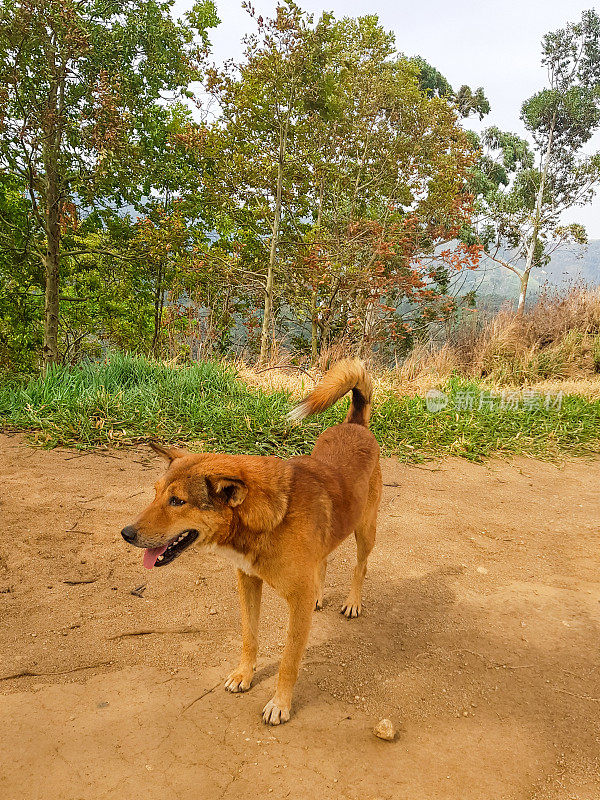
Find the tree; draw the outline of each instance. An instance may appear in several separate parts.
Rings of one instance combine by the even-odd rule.
[[[275,277],[281,236],[286,224],[301,214],[303,195],[297,188],[303,183],[302,164],[296,159],[301,128],[320,80],[309,44],[312,18],[302,12],[292,0],[277,6],[275,18],[256,17],[249,3],[243,5],[257,22],[257,33],[247,37],[243,63],[229,63],[222,72],[211,71],[207,88],[217,98],[222,115],[219,122],[223,136],[221,156],[226,203],[233,199],[239,211],[235,222],[238,229],[251,233],[256,245],[263,249],[267,264],[263,284],[263,313],[259,360],[262,364],[268,356],[272,337]]]
[[[410,316],[432,320],[449,313],[451,302],[445,294],[445,270],[476,265],[479,249],[450,244],[469,217],[472,202],[466,177],[475,155],[468,138],[456,122],[459,114],[452,91],[434,92],[423,88],[422,63],[396,54],[394,36],[383,29],[374,15],[354,19],[320,19],[315,34],[324,60],[320,70],[333,85],[331,101],[308,120],[305,150],[300,157],[309,175],[305,270],[297,270],[296,303],[310,315],[312,358],[337,332],[343,332],[363,357],[369,354],[373,346],[405,340],[411,332]],[[403,302],[411,310],[403,316],[397,312]]]
[[[213,212],[213,205],[207,195],[208,177],[215,169],[215,155],[213,147],[213,137],[207,125],[194,121],[188,107],[177,102],[151,128],[147,127],[144,133],[147,141],[141,166],[143,197],[143,225],[137,226],[133,240],[127,243],[147,284],[152,285],[154,322],[151,350],[157,356],[161,348],[160,334],[167,290],[175,300],[178,290],[192,292],[182,277],[190,274],[190,263],[196,265],[191,271],[201,283],[200,255],[207,247],[210,235],[219,230],[219,221]]]
[[[482,160],[474,175],[474,184],[479,191],[477,240],[481,242],[492,259],[516,274],[520,281],[519,314],[524,311],[529,279],[532,268],[547,264],[553,251],[568,242],[586,243],[585,229],[579,224],[561,225],[561,216],[567,209],[590,202],[600,177],[600,153],[584,157],[580,151],[600,126],[600,17],[593,11],[586,11],[578,22],[545,36],[542,41],[542,63],[548,71],[548,86],[528,99],[522,106],[521,117],[534,142],[533,154],[524,140],[491,127],[480,139]]]
[[[265,361],[274,329],[273,302],[311,320],[312,355],[341,328],[352,328],[357,347],[366,353],[385,317],[390,331],[397,322],[394,303],[408,297],[417,304],[447,306],[433,286],[442,269],[433,265],[439,244],[451,242],[468,215],[471,202],[466,179],[474,155],[468,139],[456,121],[460,113],[455,95],[443,97],[422,88],[420,66],[396,53],[393,35],[382,29],[376,16],[338,20],[325,13],[316,23],[291,2],[278,8],[275,20],[258,19],[258,35],[249,38],[245,61],[221,74],[212,72],[208,83],[224,114],[219,122],[223,146],[218,161],[222,171],[223,203],[231,212],[230,258],[249,285],[258,285],[263,303],[260,361]],[[436,256],[450,265],[473,261],[478,249],[460,245]],[[473,108],[485,102],[471,94]],[[228,247],[222,240],[212,254]],[[282,277],[275,294],[275,276]]]
[[[459,90],[455,91],[444,76],[434,67],[420,57],[414,57],[409,59],[418,69],[418,78],[421,89],[429,96],[443,97],[454,103],[461,117],[466,118],[476,113],[481,121],[490,111],[490,105],[482,86],[473,91],[468,85],[462,85]]]
[[[2,0],[0,7],[0,166],[23,183],[28,197],[32,230],[31,246],[43,265],[45,298],[44,311],[43,359],[45,366],[59,360],[59,329],[61,270],[67,260],[79,256],[87,246],[80,240],[74,248],[63,248],[65,238],[77,228],[79,218],[100,207],[105,217],[113,215],[126,203],[138,205],[143,201],[141,167],[148,159],[151,134],[168,116],[164,103],[188,92],[189,83],[199,78],[207,44],[206,29],[218,21],[211,0],[196,3],[183,24],[170,17],[171,0],[79,1],[73,0]]]

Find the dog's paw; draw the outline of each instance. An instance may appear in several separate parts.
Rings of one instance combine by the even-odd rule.
[[[290,710],[289,706],[281,705],[277,703],[275,698],[272,698],[266,705],[263,710],[262,719],[265,724],[274,725],[278,725],[287,722],[290,718]]]
[[[250,689],[252,680],[252,671],[248,671],[238,668],[229,674],[225,682],[225,689],[232,693],[244,692]]]
[[[342,607],[341,612],[346,618],[350,619],[358,617],[362,611],[362,607],[361,603],[353,603],[347,601]]]

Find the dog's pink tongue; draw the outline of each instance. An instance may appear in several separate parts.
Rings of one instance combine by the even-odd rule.
[[[167,545],[155,548],[149,548],[145,550],[143,557],[143,566],[148,569],[153,568],[159,556],[163,554],[167,550]]]

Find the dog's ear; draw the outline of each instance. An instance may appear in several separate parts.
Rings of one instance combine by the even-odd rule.
[[[181,448],[171,447],[167,447],[155,442],[148,442],[151,449],[166,460],[170,464],[176,459],[190,454]]]
[[[207,475],[206,479],[211,492],[232,507],[238,506],[243,502],[249,490],[242,479],[238,478],[221,475]]]

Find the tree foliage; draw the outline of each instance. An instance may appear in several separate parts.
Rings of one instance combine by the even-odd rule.
[[[586,241],[583,227],[562,222],[563,211],[592,198],[600,172],[600,155],[581,155],[600,122],[600,23],[595,11],[543,38],[542,59],[549,83],[521,106],[529,141],[491,126],[479,136],[466,130],[469,117],[490,112],[483,88],[453,87],[437,68],[421,58],[403,54],[375,15],[337,19],[329,12],[313,18],[291,0],[279,3],[272,17],[261,17],[246,3],[253,32],[245,37],[241,60],[208,68],[209,29],[218,22],[212,0],[197,1],[181,21],[172,18],[172,0],[0,0],[0,365],[23,368],[98,355],[108,347],[191,358],[243,347],[266,363],[278,341],[315,360],[332,348],[393,358],[433,326],[448,321],[465,298],[456,297],[452,279],[462,270],[477,268],[482,251],[518,274],[524,298],[531,269],[544,264],[558,245]]]
[[[126,0],[122,2],[59,0],[4,0],[0,6],[0,167],[23,183],[29,200],[31,236],[27,247],[43,263],[45,292],[43,353],[45,364],[59,360],[60,295],[61,277],[68,259],[78,256],[85,248],[77,231],[92,209],[103,209],[96,221],[111,215],[124,203],[139,204],[152,171],[144,169],[155,156],[155,137],[169,114],[164,102],[187,92],[190,83],[202,76],[200,68],[207,42],[206,28],[217,21],[211,0],[196,4],[184,23],[175,22],[170,15],[171,3],[160,0]],[[68,240],[74,237],[79,241],[73,247]]]
[[[481,157],[473,176],[473,187],[478,196],[478,236],[466,235],[468,241],[480,241],[491,258],[510,270],[520,279],[521,291],[518,310],[523,312],[531,269],[546,265],[555,249],[569,243],[583,243],[587,241],[585,230],[579,223],[565,225],[562,219],[564,211],[591,201],[600,178],[600,152],[582,156],[582,149],[600,126],[600,18],[594,10],[583,13],[580,21],[548,34],[542,39],[542,63],[548,73],[548,85],[522,104],[521,118],[533,141],[533,151],[527,142],[512,134],[502,133],[496,128],[489,128],[480,139]]]
[[[450,268],[477,264],[477,248],[447,246],[469,215],[471,201],[466,177],[473,158],[471,143],[458,124],[459,111],[455,96],[443,96],[423,89],[420,65],[396,53],[393,34],[385,31],[374,16],[337,20],[329,13],[315,21],[291,2],[278,7],[274,20],[257,19],[257,34],[248,38],[244,61],[222,73],[212,72],[209,85],[223,111],[220,122],[223,147],[220,163],[222,186],[232,217],[235,265],[265,299],[261,341],[261,360],[267,356],[276,327],[273,311],[274,286],[278,288],[280,318],[292,309],[295,319],[307,318],[311,328],[312,356],[316,357],[320,347],[345,334],[349,345],[365,352],[379,340],[405,336],[411,329],[398,312],[401,303],[426,309],[424,318],[447,314],[451,305],[442,290],[443,262]]]

